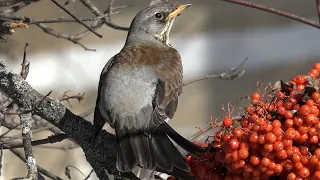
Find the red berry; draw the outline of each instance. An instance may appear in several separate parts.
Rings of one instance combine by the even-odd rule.
[[[238,149],[239,145],[239,141],[236,139],[231,139],[229,142],[229,147],[234,150]]]
[[[260,158],[258,156],[254,155],[252,157],[251,155],[250,162],[253,166],[256,166],[260,164]]]
[[[261,94],[257,92],[253,93],[251,97],[253,101],[254,100],[260,101],[261,99]]]
[[[223,125],[226,127],[230,127],[231,126],[233,122],[232,118],[228,117],[225,117],[223,120]]]
[[[304,116],[305,116],[310,113],[311,109],[310,106],[306,105],[302,105],[299,110],[298,113],[299,115]]]

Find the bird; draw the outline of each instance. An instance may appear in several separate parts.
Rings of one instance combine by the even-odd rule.
[[[147,7],[139,12],[133,19],[124,45],[122,49],[106,63],[100,75],[98,90],[94,115],[94,129],[93,142],[98,137],[105,123],[108,123],[115,131],[117,146],[116,168],[121,172],[130,172],[137,166],[147,169],[165,173],[176,177],[180,179],[194,179],[190,174],[190,167],[181,154],[174,145],[170,138],[184,149],[193,154],[206,151],[205,149],[194,144],[183,137],[172,128],[167,122],[173,118],[177,108],[179,96],[181,95],[183,87],[183,69],[181,57],[178,51],[172,47],[169,37],[171,29],[176,18],[180,14],[192,4],[170,5],[159,0],[153,2]]]

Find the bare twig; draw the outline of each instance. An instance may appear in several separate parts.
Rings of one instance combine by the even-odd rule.
[[[7,135],[9,133],[13,130],[19,126],[21,125],[19,124],[16,125],[16,126],[12,128],[7,130],[7,131],[0,135],[0,139]]]
[[[101,19],[102,23],[103,23],[112,28],[118,30],[128,31],[129,29],[129,27],[125,27],[117,25],[113,23],[106,17],[104,15],[90,0],[80,0],[80,2],[90,10],[95,16],[100,17],[104,17]],[[112,10],[113,1],[111,1],[108,8],[107,12],[104,14],[113,14],[111,13],[113,9]],[[101,24],[101,22],[96,23],[99,24]]]
[[[245,72],[245,70],[243,70],[239,71],[239,70],[244,64],[248,59],[247,57],[245,60],[240,63],[241,64],[234,68],[232,68],[230,69],[225,72],[221,73],[222,74],[217,74],[207,75],[203,77],[190,81],[186,83],[184,83],[184,86],[186,86],[199,81],[215,78],[219,78],[225,80],[234,80],[241,77]]]
[[[285,17],[286,17],[293,20],[298,21],[305,24],[309,25],[316,28],[320,29],[320,27],[319,23],[317,23],[309,19],[303,17],[297,16],[297,15],[282,11],[274,8],[270,8],[262,5],[261,4],[257,4],[253,3],[243,0],[221,0],[223,1],[237,4],[253,8],[261,10],[275,14]]]
[[[62,6],[55,0],[51,0],[51,1],[64,11],[73,18],[79,23],[85,27],[94,34],[100,38],[104,37],[100,34],[96,32],[80,20],[72,14],[72,13]]]
[[[88,180],[93,172],[95,171],[93,170],[91,170],[89,174],[88,173],[87,178],[86,176],[84,180]]]
[[[28,43],[25,44],[25,45],[23,57],[23,60],[21,64],[22,67],[20,75],[21,75],[23,79],[26,79],[28,75],[29,72],[30,62],[28,62],[27,63],[26,58]]]
[[[50,136],[47,138],[34,141],[31,142],[31,146],[37,146],[47,144],[51,144],[55,143],[60,142],[68,138],[65,134],[56,134],[58,135],[54,135]],[[25,146],[21,143],[18,143],[12,142],[10,143],[5,143],[6,146],[2,148],[5,149],[21,148]]]
[[[83,118],[88,116],[94,112],[94,108],[93,108],[89,110],[80,114],[79,116],[83,117]]]
[[[55,31],[44,24],[42,23],[36,25],[41,28],[45,33],[49,34],[58,38],[62,38],[70,41],[74,43],[75,44],[79,45],[87,51],[95,51],[97,50],[88,48],[76,40],[74,38],[72,35],[66,35]]]
[[[55,18],[57,19],[41,20],[34,20],[28,24],[32,24],[47,23],[45,24],[52,23],[63,23],[78,22],[74,19],[69,19],[59,18]],[[83,22],[88,21],[96,21],[102,18],[100,17],[91,17],[87,18],[84,18],[78,19]]]
[[[63,179],[59,177],[50,172],[43,168],[37,165],[37,168],[40,173],[49,178],[53,180],[61,180]],[[25,158],[21,152],[15,149],[10,149],[10,151],[23,161],[26,162],[27,162]]]
[[[65,175],[70,179],[72,179],[71,174],[70,168],[72,168],[76,170],[76,171],[80,173],[85,177],[86,177],[84,173],[76,167],[71,165],[67,165],[65,169]]]
[[[59,98],[59,100],[60,102],[65,101],[67,101],[70,107],[72,107],[70,100],[74,99],[78,100],[79,104],[84,98],[85,93],[79,93],[76,95],[68,95],[68,92],[70,91],[66,91],[66,93],[65,91],[61,98]]]
[[[33,155],[31,142],[32,140],[32,136],[31,125],[32,127],[31,120],[31,114],[29,113],[25,114],[21,114],[20,117],[20,121],[22,133],[23,141],[23,145],[25,153],[25,156],[27,160],[26,165],[27,163],[27,167],[28,173],[26,179],[29,180],[37,180],[38,178],[38,172],[37,168],[36,161]]]
[[[11,35],[14,31],[13,29],[17,27],[26,27],[31,24],[34,24],[41,28],[44,32],[57,38],[62,38],[69,41],[73,42],[75,44],[79,45],[83,48],[88,51],[95,51],[95,49],[88,48],[79,42],[78,41],[83,38],[91,32],[99,37],[103,36],[95,31],[99,28],[104,24],[108,26],[117,30],[123,30],[127,31],[130,28],[117,25],[111,22],[111,15],[117,14],[121,11],[113,12],[113,10],[119,10],[128,6],[111,7],[111,3],[108,9],[105,13],[101,13],[93,3],[89,0],[81,0],[86,7],[90,7],[89,10],[95,14],[96,18],[83,18],[82,20],[76,17],[69,11],[61,5],[55,0],[51,0],[54,3],[67,13],[75,19],[67,19],[59,18],[51,20],[36,20],[23,16],[18,15],[15,13],[32,2],[36,2],[41,0],[12,0],[9,4],[9,0],[3,3],[0,2],[0,8],[2,4],[5,7],[10,4],[17,4],[12,7],[6,7],[8,8],[0,11],[0,40],[6,41],[5,35]],[[60,33],[55,31],[51,28],[45,25],[44,23],[57,23],[60,22],[77,22],[81,24],[87,28],[87,30],[79,34],[71,35]],[[94,21],[90,27],[82,22],[84,21]]]

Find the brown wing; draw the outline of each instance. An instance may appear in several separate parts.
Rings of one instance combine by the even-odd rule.
[[[181,58],[178,52],[175,49],[171,48],[164,54],[164,59],[162,63],[154,68],[156,73],[159,78],[158,84],[157,85],[156,94],[154,102],[154,110],[152,114],[150,125],[156,127],[163,123],[168,119],[172,119],[176,111],[178,103],[178,99],[182,92],[183,84],[183,74]]]

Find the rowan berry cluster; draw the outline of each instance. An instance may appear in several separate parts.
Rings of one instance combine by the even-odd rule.
[[[214,128],[220,128],[215,133],[215,139],[208,144],[217,151],[215,152],[208,152],[195,157],[188,154],[185,158],[191,168],[191,173],[198,180],[215,180],[224,179],[228,180],[247,179],[278,179],[297,180],[301,179],[320,180],[320,148],[319,144],[320,132],[319,112],[320,108],[320,87],[319,83],[320,63],[316,63],[311,71],[306,75],[298,75],[290,81],[286,83],[281,81],[277,82],[270,92],[266,93],[255,92],[250,96],[251,104],[244,109],[244,113],[239,120],[234,120],[231,116],[224,117],[221,126]]]

